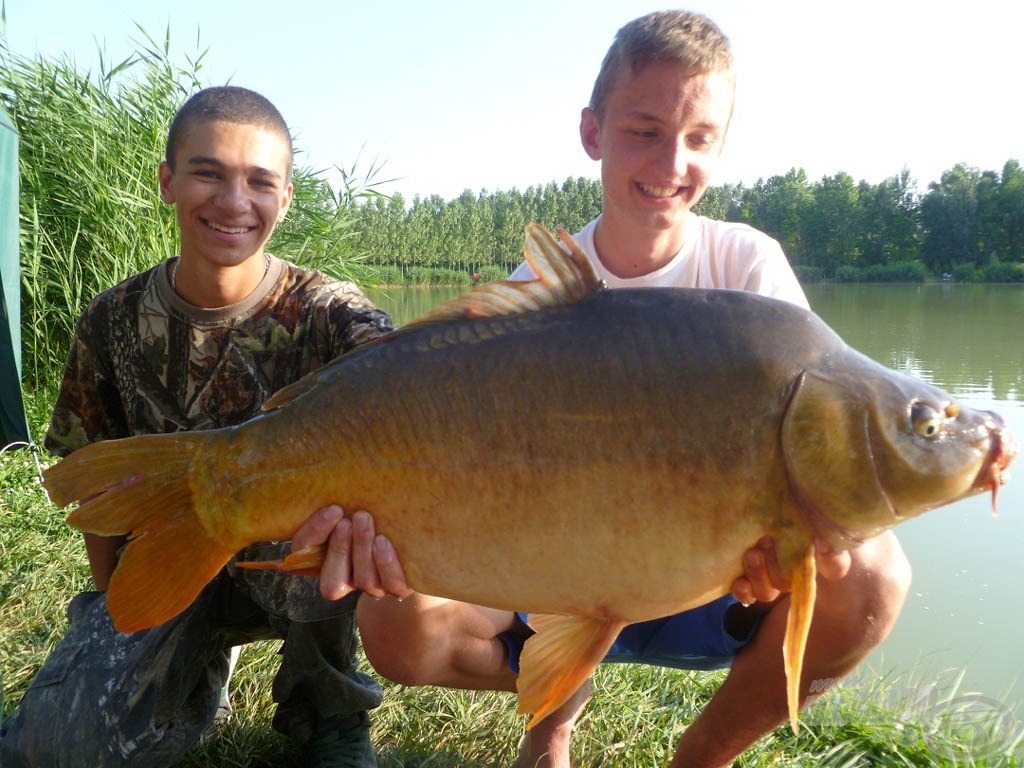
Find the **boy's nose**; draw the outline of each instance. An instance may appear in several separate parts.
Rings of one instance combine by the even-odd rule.
[[[248,198],[244,184],[240,182],[228,180],[222,185],[217,196],[216,201],[221,207],[230,210],[245,210],[248,205]]]
[[[671,139],[664,142],[658,159],[659,169],[668,176],[675,178],[681,178],[686,175],[690,159],[690,152],[682,136],[673,140]]]

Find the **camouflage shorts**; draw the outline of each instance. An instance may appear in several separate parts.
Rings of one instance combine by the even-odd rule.
[[[0,767],[44,766],[48,768],[104,768],[108,766],[169,766],[192,745],[212,722],[227,678],[230,647],[259,639],[284,638],[280,667],[273,683],[273,697],[278,706],[273,726],[301,744],[309,738],[319,720],[378,707],[383,695],[376,681],[356,671],[355,594],[332,603],[319,596],[316,580],[263,571],[240,570],[229,565],[186,611],[161,626],[127,635],[113,629],[102,591],[78,594],[68,605],[69,629],[30,684],[17,711],[0,726]],[[262,545],[242,554],[245,560],[277,557],[285,545]]]

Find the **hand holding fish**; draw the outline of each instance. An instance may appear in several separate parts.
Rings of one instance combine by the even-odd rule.
[[[382,535],[376,536],[372,517],[366,512],[358,511],[349,519],[340,506],[330,505],[319,510],[302,525],[292,538],[293,553],[308,548],[326,548],[319,574],[320,590],[325,599],[339,600],[356,589],[377,599],[390,595],[402,600],[414,592],[407,584],[404,572],[390,541]]]
[[[734,581],[730,591],[735,598],[746,605],[758,602],[771,602],[790,590],[790,583],[779,565],[774,540],[767,536],[761,538],[754,547],[749,548],[744,555],[743,562],[746,571]],[[815,540],[815,550],[818,574],[827,580],[836,580],[842,578],[849,572],[851,565],[851,558],[849,550],[836,550],[820,538]]]

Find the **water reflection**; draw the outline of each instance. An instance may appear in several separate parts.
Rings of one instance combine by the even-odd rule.
[[[918,286],[892,285],[811,285],[806,289],[813,308],[853,346],[882,363],[932,382],[956,394],[1016,401],[1024,400],[1024,345],[1021,341],[1021,325],[1024,318],[1024,288],[1008,285],[969,285],[943,283]]]

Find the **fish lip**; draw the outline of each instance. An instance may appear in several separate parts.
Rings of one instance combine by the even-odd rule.
[[[970,494],[991,490],[992,496],[993,510],[996,509],[997,496],[999,487],[1008,481],[1007,469],[1020,453],[1020,445],[1013,433],[1008,431],[1004,421],[998,414],[989,411],[984,425],[988,432],[989,442],[988,450],[970,490]]]

